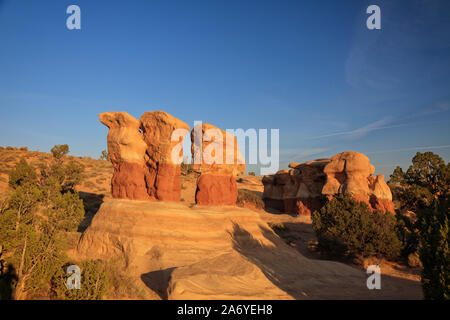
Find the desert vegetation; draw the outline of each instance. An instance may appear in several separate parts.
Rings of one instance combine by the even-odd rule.
[[[238,206],[243,207],[247,207],[259,210],[263,210],[264,208],[264,203],[260,196],[256,193],[253,191],[243,189],[239,189],[238,191],[237,204]]]
[[[345,257],[353,257],[359,255],[364,257],[373,256],[384,256],[390,259],[396,258],[400,255],[401,247],[401,243],[397,234],[396,220],[393,214],[378,211],[372,212],[366,203],[357,201],[348,196],[335,197],[330,201],[319,211],[315,211],[312,216],[313,226],[318,238],[319,250],[327,254],[338,258]]]
[[[84,261],[80,262],[86,285],[83,290],[74,292],[68,290],[61,275],[65,274],[67,266],[71,264],[66,252],[70,248],[72,235],[76,232],[85,215],[85,206],[76,188],[84,179],[85,166],[73,157],[68,158],[69,146],[63,145],[52,148],[52,158],[39,154],[37,166],[27,162],[23,156],[12,168],[8,165],[9,173],[8,183],[10,191],[2,194],[0,209],[0,257],[1,261],[0,292],[2,299],[29,299],[45,297],[61,299],[99,299],[103,297],[107,283],[107,276],[101,263],[94,261]]]
[[[403,222],[403,233],[404,255],[410,257],[419,256],[422,266],[422,283],[425,299],[450,299],[450,257],[449,240],[450,236],[449,229],[450,211],[449,206],[450,164],[445,162],[440,156],[431,152],[418,153],[412,158],[412,163],[405,173],[399,166],[395,169],[389,181],[397,207],[398,218]]]
[[[425,299],[449,299],[450,289],[449,211],[449,164],[444,162],[440,156],[430,152],[422,153],[418,152],[412,160],[411,165],[405,173],[400,167],[396,167],[389,181],[396,207],[396,216],[389,212],[385,213],[371,208],[365,203],[348,196],[339,196],[326,203],[322,209],[312,214],[313,227],[318,239],[318,250],[328,258],[359,258],[352,261],[363,261],[368,257],[385,258],[389,260],[399,260],[413,267],[422,267],[421,276],[424,295]]]

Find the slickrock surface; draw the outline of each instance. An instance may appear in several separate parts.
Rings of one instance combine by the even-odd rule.
[[[243,208],[229,207],[186,206],[180,203],[171,203],[109,199],[104,202],[80,240],[77,250],[79,257],[108,260],[118,255],[124,257],[136,276],[163,299],[398,299],[421,299],[420,283],[382,275],[382,290],[368,290],[366,286],[367,275],[363,271],[341,263],[308,258],[293,247],[289,246],[270,229],[263,217],[269,213],[260,214]],[[304,224],[298,219],[299,226]]]
[[[271,208],[283,212],[288,212],[303,215],[309,215],[314,211],[320,209],[326,201],[339,194],[349,195],[358,200],[363,201],[373,208],[394,213],[394,206],[391,192],[382,175],[373,176],[375,169],[371,164],[368,157],[358,152],[348,151],[336,155],[329,159],[320,159],[304,163],[290,163],[290,170],[280,170],[274,175],[268,175],[263,178],[264,190],[264,200],[267,208]]]

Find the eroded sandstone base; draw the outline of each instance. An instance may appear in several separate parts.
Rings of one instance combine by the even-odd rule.
[[[114,174],[111,183],[111,189],[112,197],[117,198],[122,198],[134,200],[149,200],[150,198],[147,192],[147,185],[145,179],[145,177],[147,174],[146,166],[136,163],[132,163],[122,162],[115,166]]]
[[[230,175],[202,174],[198,179],[197,184],[196,199],[196,203],[200,205],[219,206],[223,205],[228,206],[232,206],[236,205],[237,197],[237,186],[236,181],[234,177]]]

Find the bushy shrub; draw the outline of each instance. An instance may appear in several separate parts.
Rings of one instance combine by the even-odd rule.
[[[365,256],[383,256],[390,259],[396,258],[401,253],[401,243],[397,234],[396,221],[395,216],[390,213],[372,212],[366,203],[357,201],[350,197],[346,196],[342,196],[331,199],[319,212],[315,211],[312,216],[313,223],[313,227],[317,235],[319,244],[317,249],[331,256],[340,257],[350,257],[358,255]]]
[[[68,154],[70,150],[68,145],[66,144],[62,145],[55,145],[51,150],[51,152],[54,158],[59,160],[60,158],[61,160],[64,156]]]
[[[68,232],[76,231],[79,225],[83,219],[85,213],[83,201],[84,200],[80,199],[78,193],[68,192],[64,193],[58,193],[53,199],[51,208],[47,209],[50,222],[60,230]]]
[[[259,196],[253,192],[248,190],[244,190],[240,189],[238,192],[237,205],[241,207],[245,207],[246,204],[250,204],[258,209],[264,209],[264,203],[260,196]]]
[[[281,222],[277,223],[273,223],[269,222],[268,224],[270,228],[276,232],[284,231],[286,230],[286,226]]]
[[[36,169],[32,165],[28,164],[24,158],[21,159],[14,169],[10,173],[9,179],[9,183],[10,187],[14,188],[14,189],[18,187],[27,183],[32,184],[37,182],[37,178]]]
[[[76,161],[72,160],[65,165],[64,170],[64,180],[63,189],[67,190],[69,189],[73,190],[76,185],[80,184],[83,179],[83,175],[82,175],[85,169],[84,165]]]
[[[104,161],[109,160],[109,155],[107,151],[105,150],[103,150],[100,157],[99,156],[99,160],[103,160]]]
[[[85,167],[80,163],[71,159],[67,164],[63,164],[57,161],[49,166],[43,164],[40,166],[41,178],[41,184],[48,188],[61,190],[61,191],[65,192],[74,190],[75,186],[81,183],[83,179],[83,174]]]
[[[66,300],[101,300],[108,289],[109,282],[104,263],[98,260],[86,260],[79,264],[81,270],[80,289],[69,289],[67,286],[67,280],[71,275],[67,273],[67,268],[73,263],[67,263],[60,267],[51,281],[52,289],[52,293],[51,295],[53,299]]]

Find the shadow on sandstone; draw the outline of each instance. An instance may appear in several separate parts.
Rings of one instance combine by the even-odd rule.
[[[289,252],[291,248],[284,247],[277,235],[264,227],[260,227],[264,237],[272,242],[273,246],[264,244],[257,240],[247,231],[235,223],[231,234],[234,249],[258,267],[272,283],[295,299],[421,299],[422,295],[420,283],[405,279],[382,275],[382,282],[385,290],[368,290],[366,286],[367,275],[362,270],[342,265],[338,268],[346,270],[342,274],[336,275],[333,271],[334,261],[316,260],[310,259],[299,250]],[[295,257],[297,254],[302,256]]]
[[[171,278],[172,272],[177,268],[169,268],[167,269],[154,271],[141,275],[141,279],[145,284],[149,288],[157,294],[163,300],[168,300],[168,289]]]
[[[274,233],[264,227],[260,227],[265,238],[272,242],[275,246],[274,247],[265,245],[255,238],[246,230],[240,227],[237,223],[233,223],[233,230],[231,233],[233,248],[238,252],[244,256],[251,262],[256,265],[273,284],[296,299],[301,298],[300,294],[288,285],[289,281],[286,277],[287,265],[275,257],[280,255],[276,253],[279,249],[276,243],[279,242]]]
[[[309,259],[323,259],[323,256],[316,250],[317,242],[316,236],[311,223],[297,222],[283,222],[280,228],[276,226],[272,227],[273,231],[288,245],[298,250],[301,254]]]
[[[248,192],[252,193],[261,199],[262,199],[263,195],[263,192],[249,189],[245,188],[238,188],[238,190],[243,190],[244,192]]]
[[[93,218],[98,211],[102,203],[105,196],[104,194],[99,194],[84,192],[79,192],[79,195],[83,202],[84,207],[85,211],[85,215],[84,218],[78,227],[78,232],[83,232],[89,227],[91,223]]]
[[[276,209],[268,207],[265,203],[263,199],[263,192],[249,189],[245,188],[238,188],[238,196],[237,205],[240,207],[244,207],[256,211],[264,211],[271,214],[283,214],[295,217],[297,216],[297,214],[280,211]]]

